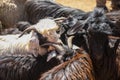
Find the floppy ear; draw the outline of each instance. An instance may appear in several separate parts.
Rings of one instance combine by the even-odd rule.
[[[34,43],[38,43],[36,38],[32,37],[34,38],[31,38],[29,42],[32,44]]]

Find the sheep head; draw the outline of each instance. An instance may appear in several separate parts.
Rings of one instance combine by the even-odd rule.
[[[107,51],[109,47],[108,42],[109,44],[109,38],[112,38],[113,35],[115,35],[114,30],[115,26],[112,24],[115,24],[111,22],[105,15],[104,9],[96,8],[95,9],[91,14],[85,21],[81,23],[81,26],[73,27],[73,28],[69,30],[69,33],[77,34],[81,35],[82,32],[84,32],[84,35],[87,36],[86,39],[86,43],[88,46],[89,52],[87,53],[90,53],[94,59],[99,60],[101,60],[102,59],[104,55],[108,55],[107,52]],[[116,37],[116,39],[119,39],[119,37]]]
[[[55,21],[63,20],[60,18],[52,20],[54,19],[45,18],[47,19],[41,19],[37,24],[31,25],[32,26],[24,30],[22,34],[21,33],[20,37],[26,32],[32,30],[36,31],[43,35],[43,36],[48,38],[48,41],[55,42],[57,42],[60,36],[61,35],[56,33],[56,32],[59,28],[59,27]]]
[[[58,53],[56,54],[54,54],[57,58],[58,59],[62,62],[67,60],[71,59],[72,56],[73,58],[74,53],[75,53],[73,48],[72,50],[73,47],[72,42],[72,38],[73,40],[74,36],[69,36],[71,37],[67,38],[67,41],[68,45],[66,45],[59,43],[46,43],[41,46],[43,46],[48,45],[54,47],[56,52]]]
[[[47,51],[47,49],[43,47],[42,47],[38,44],[43,41],[40,40],[40,42],[36,33],[32,31],[31,33],[31,37],[29,41],[29,45],[28,43],[29,47],[29,51],[35,54],[44,55]]]

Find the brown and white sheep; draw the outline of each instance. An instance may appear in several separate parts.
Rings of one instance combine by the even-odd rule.
[[[61,19],[66,19],[64,18],[59,18],[55,19],[45,18],[46,19],[41,19],[35,24],[34,25],[30,25],[30,27],[29,27],[23,31],[23,33],[18,37],[21,37],[24,33],[29,31],[34,30],[38,32],[44,36],[45,37],[47,37],[48,41],[52,42],[56,42],[60,40],[59,37],[60,39],[60,34],[58,33],[57,32],[60,27],[55,21]]]
[[[56,31],[57,31],[59,27],[55,21],[51,19],[47,18],[46,19],[42,19],[37,23],[33,25],[28,25],[32,27],[27,28],[27,30],[35,30],[33,31],[29,34],[24,35],[20,34],[22,35],[18,34],[14,35],[4,35],[0,36],[0,42],[2,46],[0,48],[1,54],[8,53],[6,52],[13,53],[17,53],[15,52],[20,53],[18,52],[24,53],[28,53],[28,52],[41,54],[47,51],[46,49],[41,47],[40,45],[45,43],[42,43],[43,41],[46,42],[54,42],[54,43],[58,41],[59,41],[60,34],[57,34]],[[41,38],[45,38],[42,42],[41,42]],[[58,20],[57,18],[56,20]],[[19,37],[20,36],[22,37]]]
[[[52,69],[47,72],[44,73],[39,80],[95,80],[94,76],[94,72],[91,60],[88,54],[83,51],[83,53],[81,50],[80,52],[76,52],[76,55],[71,59],[67,61],[60,64],[61,65],[56,66]]]

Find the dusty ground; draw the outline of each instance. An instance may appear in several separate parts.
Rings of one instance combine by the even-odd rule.
[[[55,0],[58,2],[64,5],[69,6],[83,10],[87,12],[88,11],[89,11],[93,10],[96,4],[95,0]],[[111,5],[110,1],[107,1],[107,5],[110,9],[110,3]]]

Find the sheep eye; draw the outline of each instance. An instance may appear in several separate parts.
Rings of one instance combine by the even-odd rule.
[[[61,32],[58,30],[55,32],[59,34]]]

